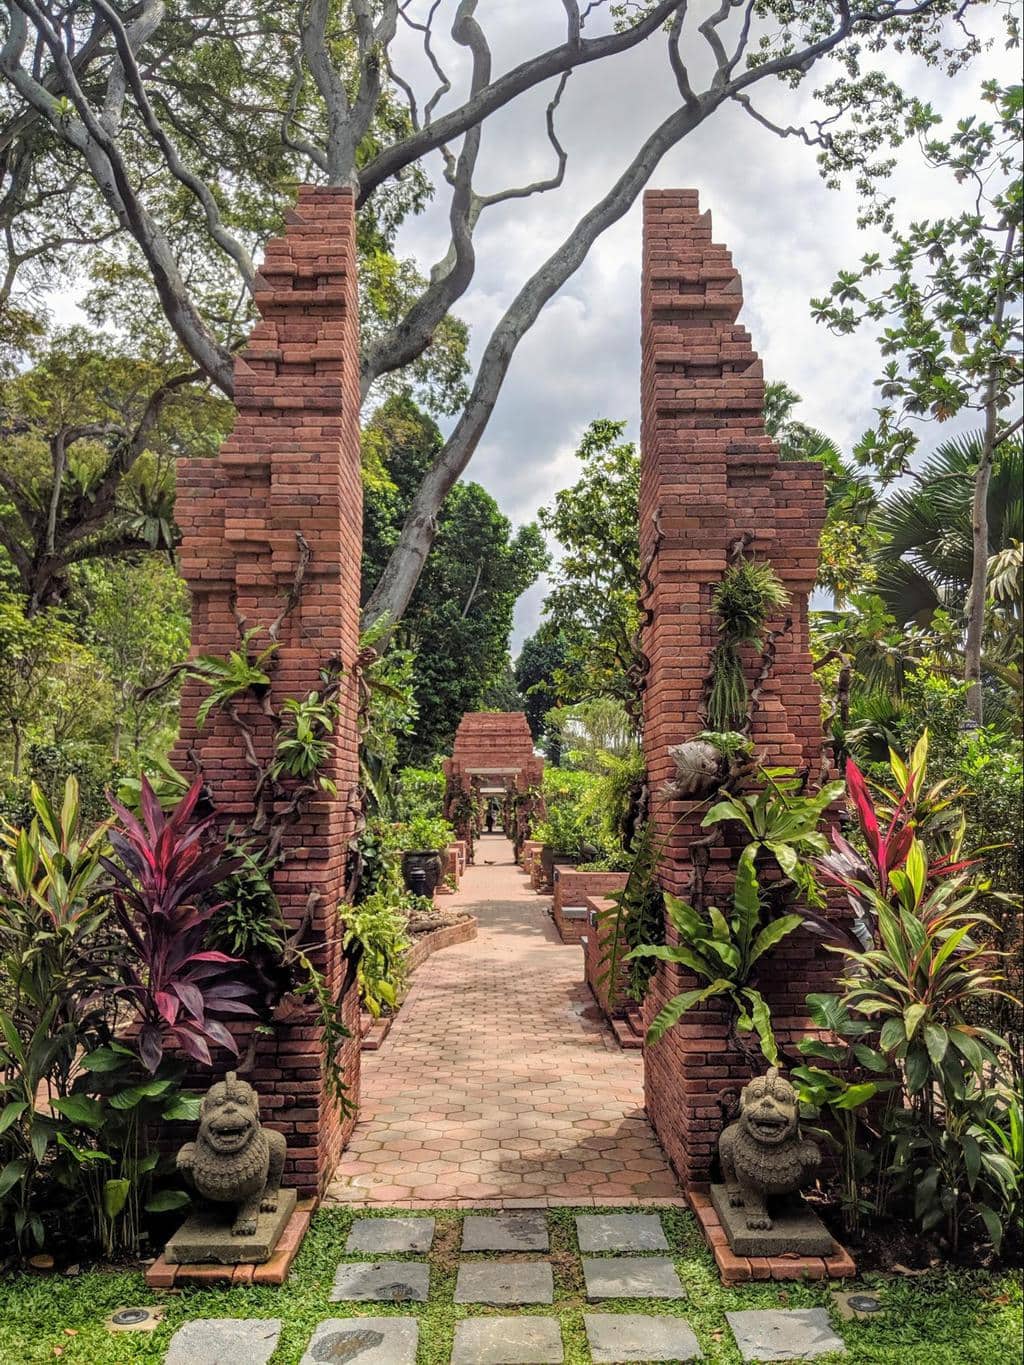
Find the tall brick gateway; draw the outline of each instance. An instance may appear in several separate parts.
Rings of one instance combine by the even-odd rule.
[[[735,323],[742,303],[741,282],[727,249],[712,242],[710,213],[700,213],[696,190],[654,191],[645,195],[642,302],[642,451],[640,513],[641,561],[649,566],[644,651],[651,664],[644,701],[644,744],[652,793],[675,774],[669,749],[705,729],[699,708],[717,634],[711,596],[739,542],[751,557],[769,561],[792,596],[784,617],[769,623],[778,632],[777,653],[755,713],[751,737],[767,763],[806,769],[814,786],[824,775],[819,699],[808,646],[807,601],[816,574],[818,537],[824,520],[823,477],[819,464],[783,462],[764,430],[764,372],[746,331]],[[715,1001],[686,1014],[661,1042],[644,1048],[647,1110],[668,1155],[685,1182],[706,1180],[723,1120],[716,1097],[723,1088],[750,1078],[749,1064],[729,1045],[727,1015]],[[809,990],[828,988],[835,980],[832,959],[800,930],[768,959],[761,980],[781,1047],[805,1029],[804,998]],[[663,887],[686,898],[692,891],[694,843],[706,833],[698,824],[705,810],[683,819],[693,803],[654,800],[658,844],[672,832],[659,868]],[[709,902],[729,907],[736,851],[725,846],[712,849],[705,885]],[[661,964],[645,1005],[649,1020],[671,996],[700,983],[673,965]],[[748,649],[744,661],[748,682],[754,682],[762,660]]]
[[[287,924],[296,927],[313,904],[306,941],[325,945],[318,959],[332,994],[342,985],[337,906],[343,896],[348,842],[354,828],[353,807],[358,778],[355,684],[350,670],[358,651],[362,502],[360,469],[358,320],[353,197],[347,189],[302,188],[284,238],[269,242],[257,283],[260,320],[235,365],[237,420],[216,460],[194,459],[180,463],[176,517],[183,531],[181,562],[193,596],[192,652],[223,656],[239,646],[240,626],[268,628],[280,617],[307,546],[308,561],[294,607],[282,620],[272,670],[272,702],[321,689],[320,671],[340,662],[344,669],[334,753],[324,774],[336,784],[337,797],[318,796],[284,836],[282,863],[273,880]],[[321,1189],[337,1160],[349,1127],[324,1091],[321,1033],[316,1019],[300,1012],[259,1043],[250,1077],[261,1093],[265,1118],[288,1135],[289,1181],[307,1192]],[[184,771],[195,753],[222,821],[244,824],[253,812],[254,771],[233,721],[215,711],[200,731],[194,721],[205,688],[189,681],[182,697],[182,736],[176,759]],[[257,698],[245,697],[237,703],[261,764],[273,750],[273,729]],[[351,1041],[341,1054],[352,1099],[358,1096],[358,1043]],[[353,989],[342,1004],[345,1021],[358,1037],[358,997]],[[263,634],[252,641],[257,652],[269,642]],[[245,1029],[233,1030],[246,1048]]]

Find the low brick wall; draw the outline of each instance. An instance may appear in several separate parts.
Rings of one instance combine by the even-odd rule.
[[[532,858],[535,851],[539,851],[541,844],[535,840],[527,840],[523,843],[520,855],[520,865],[525,871],[529,872],[532,864]]]
[[[626,975],[624,955],[620,954],[618,976],[619,988],[609,1000],[609,982],[600,980],[606,970],[602,959],[604,943],[613,929],[611,923],[595,924],[595,916],[613,907],[613,902],[607,897],[587,896],[586,903],[588,913],[587,926],[584,931],[585,979],[602,1010],[609,1017],[624,1010],[626,1003],[622,988]]]
[[[430,933],[422,935],[415,941],[406,958],[407,971],[411,974],[432,954],[445,948],[474,939],[477,935],[478,920],[474,917],[469,917],[464,921],[435,930]]]
[[[625,887],[628,875],[624,872],[602,871],[556,867],[554,871],[554,884],[552,914],[563,943],[578,943],[587,932],[588,920],[587,897],[602,896]]]

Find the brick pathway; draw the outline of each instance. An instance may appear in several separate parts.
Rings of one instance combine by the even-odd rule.
[[[512,859],[511,844],[494,835],[477,842],[477,865],[468,869],[459,893],[445,904],[463,906],[479,917],[479,935],[471,942],[438,952],[419,969],[395,1024],[379,1052],[364,1053],[360,1120],[327,1192],[326,1202],[445,1206],[606,1205],[681,1201],[681,1193],[643,1111],[642,1064],[638,1053],[621,1051],[600,1021],[583,977],[580,947],[562,945],[547,912],[548,900],[533,893]]]

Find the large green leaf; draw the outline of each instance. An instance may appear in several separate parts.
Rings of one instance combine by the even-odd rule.
[[[762,1053],[771,1066],[778,1063],[778,1047],[771,1024],[770,1008],[759,992],[751,988],[745,988],[742,993],[750,1004],[753,1026],[758,1035]]]
[[[918,1001],[911,1004],[906,1007],[903,1014],[906,1036],[908,1040],[913,1038],[916,1028],[928,1012],[928,1003]]]
[[[145,1203],[144,1207],[147,1212],[163,1212],[172,1211],[183,1207],[191,1203],[188,1194],[182,1190],[168,1189],[156,1193]]]
[[[130,1179],[116,1178],[104,1181],[102,1200],[104,1212],[109,1220],[113,1220],[121,1213],[127,1201],[131,1185]]]
[[[946,1053],[949,1043],[949,1036],[945,1028],[935,1023],[925,1023],[923,1033],[927,1051],[935,1067],[940,1065]]]
[[[23,1158],[18,1158],[7,1163],[0,1172],[0,1198],[7,1194],[24,1175],[28,1168],[28,1160]]]
[[[13,1101],[8,1103],[0,1114],[0,1134],[6,1131],[30,1107],[26,1101]]]
[[[848,1086],[843,1095],[833,1101],[833,1107],[842,1110],[852,1110],[860,1107],[878,1093],[878,1086],[872,1082],[865,1082]]]
[[[751,965],[783,939],[801,925],[803,921],[802,915],[796,914],[782,916],[767,925],[758,933],[751,950],[749,961]]]
[[[83,1095],[72,1095],[55,1099],[52,1103],[52,1107],[74,1123],[91,1128],[99,1128],[102,1122],[103,1114],[102,1107],[99,1101]]]
[[[657,1042],[667,1030],[676,1024],[684,1013],[696,1005],[714,996],[728,992],[731,984],[724,980],[716,980],[706,987],[681,993],[668,1002],[651,1023],[647,1036],[649,1042]]]

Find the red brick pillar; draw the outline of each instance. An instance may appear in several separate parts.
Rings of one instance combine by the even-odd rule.
[[[816,572],[818,538],[824,517],[822,470],[817,463],[782,462],[763,425],[763,370],[746,330],[735,323],[742,303],[741,282],[727,249],[712,242],[710,213],[700,213],[696,190],[649,191],[644,204],[642,314],[642,450],[640,525],[642,562],[650,561],[649,621],[643,646],[651,665],[646,689],[644,746],[653,793],[675,774],[669,749],[702,731],[701,698],[717,633],[711,593],[727,568],[730,546],[749,536],[748,555],[769,561],[791,594],[791,604],[768,628],[790,627],[777,640],[777,655],[755,715],[752,738],[767,762],[809,769],[813,785],[824,773],[819,698],[808,647],[807,602]],[[741,1056],[728,1048],[726,1015],[713,1004],[691,1012],[657,1044],[644,1047],[647,1108],[668,1155],[685,1181],[706,1179],[721,1123],[717,1092],[751,1074]],[[800,930],[775,953],[765,985],[780,1042],[802,1030],[804,995],[831,982],[828,957]],[[674,828],[659,866],[663,887],[686,898],[691,886],[690,846],[703,835],[700,811]],[[706,886],[711,902],[729,908],[736,849],[714,848]],[[673,966],[661,965],[645,1006],[649,1020],[671,996],[697,983]],[[664,840],[690,804],[655,798],[656,838]],[[760,660],[749,650],[745,658],[748,683],[754,683]]]
[[[334,994],[342,982],[337,906],[344,892],[347,842],[354,828],[352,804],[358,777],[355,683],[350,670],[358,650],[362,503],[359,431],[359,368],[354,203],[350,190],[302,187],[283,238],[269,241],[257,283],[260,320],[235,364],[237,422],[217,459],[186,459],[179,466],[176,516],[183,533],[181,560],[193,597],[192,652],[222,655],[239,647],[239,620],[266,628],[280,615],[298,566],[301,534],[310,554],[297,606],[284,620],[271,669],[273,703],[321,689],[320,670],[338,659],[345,669],[334,749],[326,774],[336,784],[337,796],[319,795],[284,838],[284,861],[273,880],[288,925],[300,924],[312,891],[319,893],[306,941],[323,946],[314,954]],[[322,1037],[315,1018],[300,1013],[260,1041],[250,1078],[260,1093],[264,1118],[288,1135],[287,1181],[308,1192],[324,1187],[350,1128],[324,1090]],[[201,732],[195,726],[196,709],[207,689],[190,681],[182,697],[182,734],[176,761],[187,770],[190,751],[197,755],[220,817],[243,825],[252,814],[253,776],[234,725],[225,715],[212,714]],[[250,726],[261,762],[272,750],[273,732],[256,699],[244,698],[237,709]],[[351,1099],[358,1098],[358,1044],[355,1038],[341,1050]],[[342,1006],[345,1022],[358,1035],[358,1002],[352,990]],[[253,641],[257,651],[268,643],[265,635]],[[245,1029],[235,1030],[245,1050]]]

